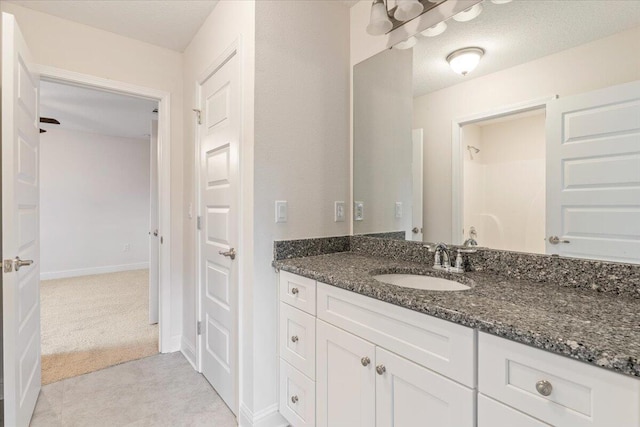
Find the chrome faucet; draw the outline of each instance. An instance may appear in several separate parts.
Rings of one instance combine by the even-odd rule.
[[[462,253],[472,253],[476,250],[456,248],[457,254],[455,262],[455,266],[451,266],[451,250],[455,248],[450,248],[444,243],[439,243],[425,246],[430,252],[435,253],[433,269],[444,270],[448,272],[459,273],[464,273]]]

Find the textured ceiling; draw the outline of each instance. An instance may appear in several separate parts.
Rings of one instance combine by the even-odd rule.
[[[185,49],[204,21],[214,8],[219,0],[171,0],[167,1],[147,0],[103,0],[99,1],[93,0],[62,1],[56,0],[34,1],[30,0],[2,0],[8,2],[97,28],[170,49],[181,52]]]
[[[60,121],[60,125],[41,124],[42,129],[54,129],[58,128],[114,136],[133,138],[141,138],[149,135],[151,120],[157,118],[157,114],[151,112],[157,107],[157,102],[148,100],[81,87],[45,81],[42,81],[40,91],[40,116],[54,118]]]
[[[640,0],[590,0],[515,0],[510,3],[498,5],[488,1],[483,2],[484,10],[478,18],[468,22],[447,21],[448,28],[443,34],[430,38],[418,35],[418,42],[414,48],[414,95],[418,96],[474,78],[517,65],[626,30],[640,25]],[[485,49],[486,53],[477,69],[465,77],[454,74],[445,59],[453,50],[476,45]]]

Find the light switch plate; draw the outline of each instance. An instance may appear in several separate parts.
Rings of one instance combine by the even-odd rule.
[[[343,201],[335,201],[334,217],[334,221],[337,222],[344,222],[345,220],[346,215],[345,210],[345,202]]]
[[[402,218],[403,214],[403,211],[402,202],[396,202],[395,205],[395,218]]]
[[[354,204],[354,220],[357,221],[362,221],[364,218],[364,202],[360,201],[355,201]]]
[[[287,209],[288,211],[287,201],[275,201],[275,222],[278,223],[286,223],[288,218],[288,214]]]

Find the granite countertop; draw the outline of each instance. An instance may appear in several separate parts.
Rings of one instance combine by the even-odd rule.
[[[482,272],[471,272],[461,275],[437,271],[424,264],[392,260],[348,252],[274,261],[274,266],[279,269],[310,278],[335,286],[495,335],[579,360],[631,376],[640,377],[640,300],[573,288],[502,277]],[[470,290],[449,292],[416,290],[383,283],[373,279],[372,275],[384,273],[414,273],[454,279],[471,286]]]

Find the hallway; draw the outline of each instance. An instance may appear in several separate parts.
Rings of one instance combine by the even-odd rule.
[[[169,427],[192,426],[231,427],[236,425],[235,417],[201,374],[197,373],[179,352],[152,356],[43,386],[31,423],[31,427],[94,426],[165,426]]]

